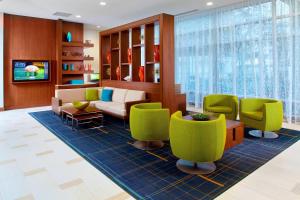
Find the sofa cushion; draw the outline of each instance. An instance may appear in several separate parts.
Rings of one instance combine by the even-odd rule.
[[[99,99],[98,90],[98,89],[91,88],[87,88],[85,94],[87,102],[88,101],[94,101]]]
[[[144,91],[132,90],[128,90],[126,95],[125,102],[138,101],[145,100],[146,98],[145,92]]]
[[[103,89],[102,92],[102,96],[101,97],[102,101],[104,101],[108,102],[112,101],[113,90],[109,89]]]
[[[96,102],[95,103],[95,107],[106,112],[112,113],[120,116],[126,116],[126,113],[125,104],[117,102],[110,102],[98,101]]]
[[[74,101],[85,101],[85,88],[80,88],[76,89],[63,89],[55,90],[55,97],[62,100],[62,103],[72,103]]]
[[[242,112],[242,116],[243,114],[244,116],[249,118],[252,119],[260,121],[263,120],[263,112]]]
[[[114,102],[123,103],[125,102],[125,98],[128,90],[126,89],[124,89],[114,88],[113,92],[112,101]]]

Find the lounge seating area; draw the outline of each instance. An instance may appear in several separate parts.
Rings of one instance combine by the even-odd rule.
[[[0,0],[0,200],[176,200],[282,200],[300,200],[300,194],[300,83],[300,34],[300,0],[251,0],[213,1],[183,0],[130,1],[114,0],[88,1],[48,0],[42,1]]]

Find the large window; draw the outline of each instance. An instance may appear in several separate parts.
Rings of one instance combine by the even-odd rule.
[[[289,122],[296,123],[300,123],[300,1],[296,0],[251,0],[246,3],[205,12],[201,12],[184,15],[176,16],[175,23],[175,44],[176,82],[182,86],[182,90],[187,94],[187,101],[189,105],[198,108],[202,107],[203,97],[208,94],[215,93],[219,93],[234,94],[240,97],[257,97],[281,99],[284,103],[285,119]]]

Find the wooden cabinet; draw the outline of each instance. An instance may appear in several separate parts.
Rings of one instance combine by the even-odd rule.
[[[100,33],[100,51],[101,65],[100,73],[101,71],[100,85],[105,86],[118,87],[132,89],[142,90],[146,91],[152,101],[158,101],[162,102],[164,106],[170,108],[171,112],[178,110],[185,110],[185,95],[176,93],[175,89],[174,58],[174,16],[165,14],[161,14],[107,30]]]
[[[57,84],[60,85],[65,84],[69,84],[73,80],[84,80],[84,59],[85,61],[83,50],[84,46],[83,39],[83,24],[80,23],[68,22],[61,20],[57,20],[56,25],[56,43],[57,49],[56,47],[57,54],[56,52],[57,62]],[[69,31],[72,36],[72,41],[67,43],[66,36]]]

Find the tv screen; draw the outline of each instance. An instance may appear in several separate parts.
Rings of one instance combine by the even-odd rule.
[[[50,70],[49,61],[28,61],[18,60],[14,60],[12,64],[13,66],[13,80],[14,82],[33,81],[48,81],[49,79],[49,74]]]

